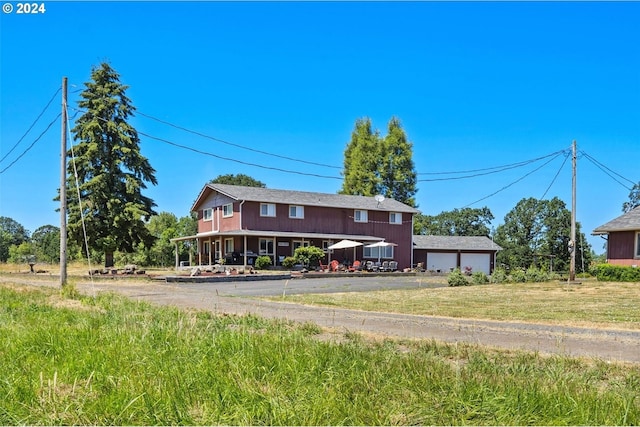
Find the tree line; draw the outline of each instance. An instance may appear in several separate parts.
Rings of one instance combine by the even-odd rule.
[[[71,130],[75,144],[73,153],[69,150],[66,188],[68,225],[68,253],[71,260],[85,257],[82,248],[87,245],[92,258],[109,267],[118,262],[163,266],[173,265],[175,257],[171,238],[197,234],[197,220],[191,215],[179,218],[168,212],[156,213],[156,203],[142,193],[150,185],[157,185],[154,169],[140,151],[140,142],[137,131],[127,122],[135,113],[135,108],[126,94],[128,87],[120,83],[120,76],[107,62],[92,69],[91,78],[80,95],[79,107],[82,113]],[[416,214],[414,233],[451,236],[489,236],[504,249],[498,253],[498,263],[511,268],[544,267],[553,265],[556,271],[566,270],[569,260],[570,212],[558,197],[547,201],[524,197],[505,217],[503,223],[493,230],[489,228],[494,217],[488,207],[456,209],[436,215]],[[416,208],[417,174],[413,160],[413,145],[406,135],[399,118],[393,116],[387,124],[387,134],[383,136],[373,126],[370,118],[358,118],[344,152],[343,183],[338,193],[367,196],[384,195]],[[12,218],[2,217],[0,221],[0,262],[12,261],[17,262],[32,254],[43,262],[59,262],[60,229],[52,225],[41,226],[31,234]],[[588,267],[593,253],[577,223],[577,270]],[[244,174],[219,176],[210,182],[266,187],[264,183]],[[640,205],[640,182],[633,187],[622,209],[626,212]],[[187,242],[179,245],[181,256],[187,256],[190,249]]]

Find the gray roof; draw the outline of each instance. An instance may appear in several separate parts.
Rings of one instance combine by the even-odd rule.
[[[395,200],[387,198],[379,204],[373,197],[299,191],[263,188],[210,183],[206,185],[198,199],[204,194],[207,189],[220,192],[236,200],[240,200],[270,203],[293,204],[308,206],[330,207],[354,209],[373,210],[395,212],[418,213],[417,209]],[[199,202],[195,202],[194,209]]]
[[[423,235],[414,235],[413,237],[414,249],[439,250],[500,250],[503,249],[489,238],[485,236],[445,236]]]
[[[594,229],[593,234],[606,234],[610,232],[621,231],[629,231],[640,230],[640,205],[634,209]]]

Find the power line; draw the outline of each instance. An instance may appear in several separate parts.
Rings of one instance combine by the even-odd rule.
[[[540,199],[543,200],[547,193],[550,189],[558,177],[565,164],[569,157],[571,153],[567,152],[564,160],[557,172],[556,174],[547,188]]]
[[[556,156],[552,158],[537,168],[529,172],[520,178],[515,181],[488,195],[462,207],[465,208],[471,206],[479,202],[491,197],[521,181],[528,176],[545,166],[559,156],[563,152],[559,152]]]
[[[0,174],[4,173],[6,171],[12,166],[30,150],[35,144],[51,127],[61,116],[63,114],[59,113],[56,117],[36,139],[32,142],[30,146],[25,149],[17,158],[6,167],[2,170],[1,169]]]
[[[611,175],[614,174],[632,184],[632,186],[635,185],[635,182],[626,178],[607,167],[595,159],[587,153],[583,151],[580,151],[581,154],[595,165],[611,178],[625,188],[631,191],[631,187],[628,187],[620,181]]]
[[[479,173],[457,177],[441,178],[427,179],[417,180],[417,182],[427,182],[446,181],[473,178],[481,176],[488,175],[501,172],[519,167],[525,166],[529,164],[534,163],[542,159],[554,156],[555,159],[559,154],[568,152],[565,150],[561,150],[556,152],[537,158],[521,162],[503,166],[483,169],[478,169],[474,171],[466,171],[469,172],[490,171],[488,172]],[[446,174],[465,173],[463,172],[451,172]],[[432,173],[435,174],[444,174],[446,173]]]
[[[50,105],[56,97],[61,90],[61,87],[59,87],[44,108],[24,134],[10,150],[0,159],[0,163],[16,148],[31,130],[46,111]]]
[[[337,169],[343,169],[340,167],[331,165],[308,161],[272,153],[230,142],[201,133],[163,120],[143,113],[139,111],[136,111],[137,114],[186,132],[221,143],[239,148],[256,153],[287,160],[311,165]]]
[[[222,156],[183,145],[161,138],[150,135],[140,131],[137,131],[139,134],[158,141],[177,147],[181,148],[201,154],[216,158],[249,166],[282,172],[328,179],[335,179],[339,180],[343,178],[339,177],[322,175],[316,174],[296,171],[262,165]]]
[[[568,150],[560,150],[553,153],[548,154],[534,159],[528,160],[506,165],[492,167],[479,169],[470,170],[453,172],[434,172],[418,173],[418,175],[449,175],[467,173],[471,173],[487,171],[498,169],[502,170],[506,170],[521,166],[524,166],[549,157],[554,156],[561,152],[565,152]]]

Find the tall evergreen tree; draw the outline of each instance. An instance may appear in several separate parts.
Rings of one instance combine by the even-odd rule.
[[[338,193],[342,194],[372,196],[382,193],[380,169],[381,158],[380,154],[381,150],[380,136],[378,131],[373,131],[370,118],[363,118],[357,120],[351,136],[351,141],[348,143],[344,153],[344,168],[342,175],[344,176],[342,188]]]
[[[388,124],[388,132],[383,141],[382,146],[381,158],[382,162],[381,167],[381,186],[385,196],[402,202],[416,208],[415,196],[416,192],[417,176],[413,160],[413,144],[408,140],[404,131],[398,118],[392,117]]]
[[[390,120],[388,127],[389,133],[383,138],[373,129],[370,118],[358,119],[344,153],[343,185],[339,193],[344,194],[372,196],[380,194],[415,207],[415,199],[417,176],[412,158],[412,143],[408,141],[399,120],[395,117]]]
[[[68,153],[69,159],[67,187],[69,237],[83,245],[84,239],[80,208],[81,203],[89,248],[105,253],[105,267],[113,266],[113,251],[131,252],[141,243],[149,247],[154,240],[144,223],[155,213],[153,200],[142,194],[148,183],[156,185],[155,171],[140,151],[140,142],[137,132],[127,121],[136,109],[125,93],[128,87],[120,83],[120,76],[109,64],[104,63],[92,70],[91,81],[87,82],[78,105],[85,112],[77,121],[72,130],[76,144]],[[78,200],[74,170],[76,170],[81,201]]]

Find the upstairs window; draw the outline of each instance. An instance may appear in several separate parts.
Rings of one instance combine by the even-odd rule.
[[[260,206],[260,216],[267,217],[275,217],[276,215],[276,206],[275,204],[267,203],[261,203]]]
[[[364,223],[368,222],[368,211],[364,210],[355,210],[354,213],[354,221]]]
[[[212,209],[210,208],[208,209],[204,209],[203,212],[203,220],[206,221],[211,221],[212,219]]]
[[[640,232],[636,233],[636,243],[635,258],[640,258]]]
[[[223,205],[223,210],[222,208],[223,213],[223,217],[231,217],[233,214],[233,205],[232,203],[228,203],[230,204]]]
[[[389,223],[392,224],[402,224],[402,213],[392,212],[389,215]]]
[[[289,208],[289,217],[292,218],[299,219],[303,219],[304,217],[304,207],[302,206],[290,205]]]

